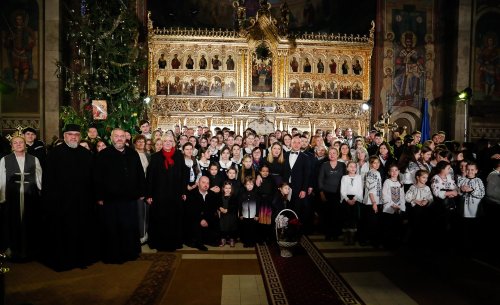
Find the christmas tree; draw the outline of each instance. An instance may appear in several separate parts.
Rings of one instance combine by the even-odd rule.
[[[60,117],[64,124],[75,123],[81,125],[83,132],[90,124],[95,124],[98,128],[100,136],[107,138],[113,128],[119,127],[133,133],[144,110],[143,96],[140,89],[139,79],[147,64],[147,55],[139,41],[139,23],[133,11],[129,8],[134,6],[135,1],[130,2],[128,8],[122,0],[92,1],[87,2],[82,0],[80,11],[70,10],[66,38],[71,49],[71,59],[69,63],[58,62],[58,77],[63,78],[66,97],[72,101],[72,106],[62,106]],[[92,100],[104,100],[107,107],[105,115],[106,119],[95,121],[96,110],[102,111],[102,106],[92,107]]]

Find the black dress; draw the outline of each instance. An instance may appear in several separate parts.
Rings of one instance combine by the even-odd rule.
[[[162,250],[171,251],[182,247],[183,237],[183,206],[182,197],[187,191],[187,181],[184,157],[180,151],[176,150],[173,157],[174,163],[167,169],[164,164],[165,158],[162,151],[153,154],[147,172],[147,197],[153,200],[150,209],[149,240],[150,247],[155,249]]]

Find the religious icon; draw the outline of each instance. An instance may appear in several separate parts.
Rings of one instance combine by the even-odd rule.
[[[190,77],[186,77],[182,83],[182,95],[194,95],[195,93],[195,83],[194,79]]]
[[[252,63],[252,92],[272,92],[272,58],[271,56],[265,59],[260,59],[260,62],[257,62],[256,56],[254,53],[254,57]]]
[[[402,106],[407,105],[413,105],[418,91],[424,89],[420,87],[420,79],[424,71],[424,64],[425,60],[423,56],[416,47],[417,39],[416,35],[412,32],[409,31],[402,34],[401,39],[401,45],[396,57],[395,60],[394,86],[397,94],[397,104]]]
[[[299,81],[297,80],[292,80],[291,82],[290,80],[289,91],[289,97],[292,98],[300,98],[300,88]]]
[[[352,99],[357,100],[361,100],[363,99],[362,84],[357,82],[356,82],[353,87],[352,92]]]
[[[178,55],[176,54],[174,54],[174,57],[171,62],[172,69],[179,69],[179,68],[181,64],[178,58]]]
[[[296,57],[293,57],[292,61],[290,63],[291,69],[292,67],[292,72],[298,72],[298,67],[299,65],[297,59],[296,61]]]
[[[187,69],[193,69],[194,65],[194,61],[191,56],[192,55],[188,55],[188,57],[186,61],[186,65],[185,63]]]
[[[331,59],[331,63],[329,65],[330,73],[332,74],[336,74],[336,71],[337,65],[334,59]]]
[[[227,96],[236,96],[236,83],[234,79],[232,78],[226,78],[224,81],[224,95]]]
[[[107,118],[107,104],[106,100],[94,100],[92,101],[93,119],[96,120],[106,120]]]
[[[158,60],[158,65],[159,69],[165,69],[167,64],[167,62],[165,58],[165,54],[162,53],[160,56],[160,58]]]
[[[222,94],[222,81],[220,77],[216,76],[214,77],[213,77],[210,83],[209,94],[209,95],[214,96],[221,96]]]
[[[228,55],[228,59],[226,60],[226,64],[227,70],[234,70],[235,65],[234,60],[233,60],[231,55]]]
[[[208,64],[206,59],[205,56],[206,55],[201,55],[201,57],[199,61],[199,68],[202,69],[206,69]]]
[[[349,83],[342,83],[340,86],[340,99],[351,99],[351,87]]]
[[[486,37],[484,38],[482,47],[479,51],[477,60],[479,64],[479,73],[480,77],[481,91],[484,91],[485,96],[489,98],[492,96],[495,91],[497,86],[496,82],[499,80],[500,76],[499,70],[500,60],[500,49],[497,44],[497,37],[495,33],[491,32],[484,36]]]
[[[344,59],[344,61],[341,67],[342,71],[342,74],[348,74],[349,70],[349,66],[346,59],[345,61]]]
[[[325,99],[327,95],[326,92],[326,87],[323,81],[318,81],[315,83],[314,90],[314,98],[321,99]]]
[[[317,64],[317,69],[318,73],[324,73],[324,65],[322,61],[321,60],[320,58]]]
[[[301,98],[312,98],[313,96],[313,89],[309,81],[304,81],[304,82],[301,89]]]
[[[179,77],[177,76],[173,76],[169,79],[168,88],[168,94],[171,95],[181,95],[182,93],[182,84]]]
[[[167,87],[168,85],[165,77],[163,75],[156,80],[156,85],[157,95],[167,95]]]
[[[328,87],[327,92],[327,98],[330,99],[338,99],[338,87],[336,82],[331,82]]]
[[[209,94],[209,85],[208,81],[205,77],[201,77],[197,79],[196,86],[196,95],[201,96],[208,96]]]
[[[215,55],[213,59],[212,60],[212,65],[214,70],[219,70],[219,68],[222,64],[220,60],[218,59],[218,55]]]
[[[311,64],[312,63],[310,63],[308,58],[305,58],[305,62],[303,66],[303,72],[308,73],[310,73],[312,69]]]
[[[361,74],[362,68],[361,64],[360,63],[359,59],[356,59],[352,69],[353,69],[354,74],[359,75]]]

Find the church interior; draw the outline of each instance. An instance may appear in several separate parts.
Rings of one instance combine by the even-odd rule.
[[[500,139],[500,0],[203,0],[3,0],[0,4],[0,130],[3,150],[10,151],[8,136],[27,127],[36,129],[38,138],[48,146],[60,139],[69,124],[79,124],[83,130],[95,125],[101,137],[108,139],[113,128],[119,127],[133,134],[139,133],[140,123],[147,119],[153,130],[173,130],[174,126],[227,128],[241,135],[250,127],[260,135],[295,129],[314,134],[316,130],[351,129],[356,136],[368,137],[373,129],[389,141],[390,132],[397,131],[403,136],[426,129],[428,137],[442,131],[449,141],[479,143],[485,140],[496,146]],[[299,240],[300,248],[291,258],[280,257],[278,245],[248,248],[239,243],[234,246],[210,246],[205,253],[186,246],[174,252],[144,253],[137,260],[119,264],[97,263],[85,268],[56,273],[38,262],[13,263],[0,258],[0,305],[83,304],[249,305],[254,304],[424,304],[500,304],[500,261],[493,245],[471,256],[458,252],[429,252],[409,247],[394,249],[347,244],[342,240],[327,240],[315,232]],[[498,243],[493,232],[485,231],[479,238],[486,243]]]

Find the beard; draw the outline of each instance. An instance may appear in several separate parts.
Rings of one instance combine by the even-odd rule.
[[[74,149],[78,147],[79,143],[78,145],[78,142],[73,142],[65,141],[65,142],[69,147]]]

